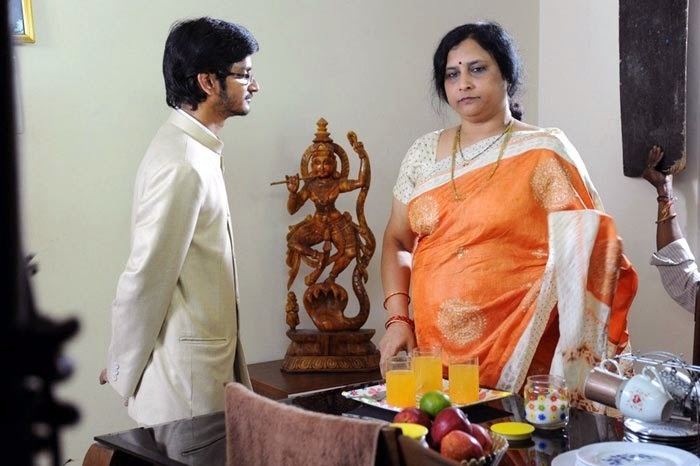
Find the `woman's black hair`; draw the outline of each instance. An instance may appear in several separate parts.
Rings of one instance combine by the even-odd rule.
[[[173,25],[166,41],[163,62],[163,70],[166,92],[166,102],[170,107],[178,108],[186,104],[196,109],[199,103],[206,100],[206,95],[199,85],[197,79],[198,73],[215,73],[225,89],[225,76],[232,64],[241,61],[258,50],[258,43],[251,33],[241,25],[206,17],[196,19],[178,22]]]
[[[455,28],[447,33],[440,42],[433,57],[433,75],[435,91],[442,101],[448,102],[444,85],[448,53],[466,39],[473,39],[494,58],[504,79],[508,83],[507,92],[509,99],[510,110],[514,118],[521,120],[523,113],[521,106],[513,100],[519,89],[521,82],[521,61],[513,39],[497,22],[480,22],[476,23],[469,23]]]

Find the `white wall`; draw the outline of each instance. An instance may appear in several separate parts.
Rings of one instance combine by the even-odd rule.
[[[587,166],[608,211],[613,215],[624,242],[625,251],[639,273],[640,285],[630,316],[630,331],[633,348],[641,351],[664,350],[692,355],[693,317],[674,303],[663,290],[656,269],[649,265],[650,254],[655,250],[656,193],[645,180],[623,177],[619,93],[618,4],[612,1],[540,0],[540,15],[539,123],[543,126],[557,126],[563,129],[578,149]],[[697,251],[698,223],[698,195],[697,191],[699,135],[698,128],[698,99],[700,95],[699,65],[700,61],[700,10],[695,2],[691,2],[691,14],[688,89],[688,168],[677,177],[675,184],[679,219],[693,249]]]
[[[262,46],[252,63],[262,88],[248,117],[230,120],[222,134],[240,271],[243,339],[250,363],[282,358],[286,348],[284,305],[287,272],[284,262],[286,225],[299,221],[309,208],[293,217],[286,214],[286,188],[268,184],[298,170],[300,155],[312,139],[318,117],[326,117],[335,140],[349,149],[343,135],[354,129],[370,154],[373,176],[366,212],[369,224],[380,241],[390,205],[391,190],[401,158],[415,137],[453,122],[447,110],[442,118],[434,112],[429,94],[432,52],[441,36],[455,25],[482,18],[499,20],[517,38],[532,82],[523,102],[529,121],[537,121],[538,1],[446,0],[436,4],[419,0],[392,2],[326,0],[245,2],[206,0],[173,2],[166,0],[109,2],[33,0],[37,44],[16,47],[24,118],[21,145],[23,212],[26,249],[37,254],[41,269],[34,281],[39,306],[52,316],[78,315],[83,330],[66,350],[76,363],[76,373],[59,389],[59,396],[79,404],[83,421],[64,435],[65,457],[80,460],[95,435],[133,427],[113,390],[97,385],[97,374],[104,365],[109,335],[109,309],[118,276],[127,258],[131,194],[136,167],[152,135],[167,115],[160,68],[163,44],[170,24],[176,19],[208,14],[248,25]],[[373,306],[367,327],[383,334],[378,250],[371,264],[368,288]],[[301,326],[312,326],[306,315]],[[348,201],[339,206],[354,211]]]

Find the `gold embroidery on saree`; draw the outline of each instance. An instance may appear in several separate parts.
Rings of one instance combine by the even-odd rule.
[[[542,206],[548,211],[555,211],[564,209],[573,205],[579,197],[573,188],[571,182],[568,172],[554,159],[549,158],[539,162],[535,168],[530,182],[532,190],[536,198]]]
[[[454,345],[465,345],[481,337],[484,333],[486,326],[486,319],[481,310],[475,306],[458,299],[453,298],[443,302],[440,306],[437,322],[437,325],[444,338]]]
[[[409,222],[412,229],[416,234],[422,236],[431,234],[437,226],[439,219],[439,207],[437,201],[432,197],[427,195],[423,195],[412,203],[409,208]]]

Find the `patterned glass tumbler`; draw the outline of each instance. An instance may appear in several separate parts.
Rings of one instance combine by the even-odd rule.
[[[570,402],[569,395],[564,379],[555,375],[537,375],[528,377],[524,390],[524,399],[526,420],[539,429],[558,429],[563,427],[568,423]]]

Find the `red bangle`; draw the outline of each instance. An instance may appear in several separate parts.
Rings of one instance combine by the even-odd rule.
[[[407,300],[408,300],[407,305],[410,304],[411,300],[410,296],[408,293],[400,291],[396,291],[389,294],[385,297],[383,304],[384,309],[387,310],[387,309],[386,305],[388,300],[394,296],[398,295],[402,295],[406,296]]]
[[[385,330],[392,324],[398,322],[402,322],[408,325],[411,329],[413,331],[415,327],[414,322],[410,317],[402,315],[393,315],[387,319],[385,323]]]

